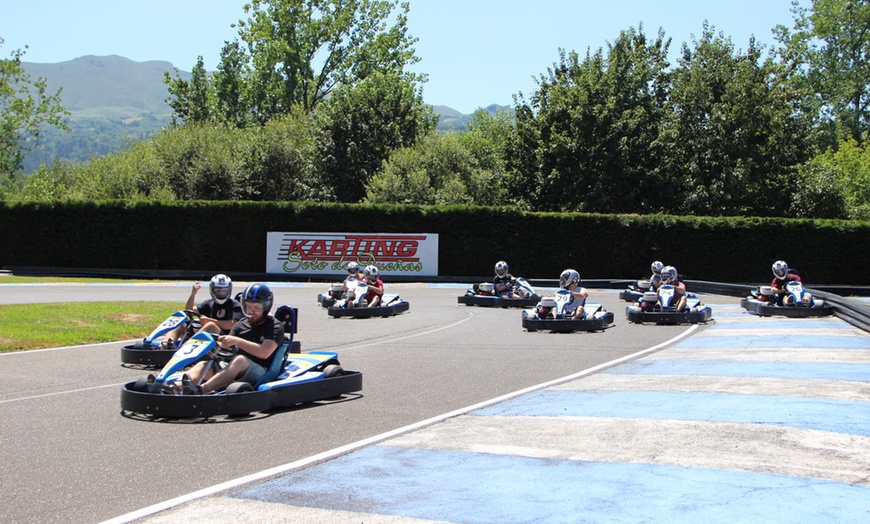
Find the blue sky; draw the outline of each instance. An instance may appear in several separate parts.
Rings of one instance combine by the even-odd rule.
[[[448,106],[466,114],[491,104],[511,105],[513,93],[522,92],[529,96],[535,89],[534,79],[558,60],[558,48],[585,53],[587,49],[598,50],[617,38],[621,30],[642,25],[646,34],[653,38],[661,27],[672,40],[671,53],[700,33],[705,20],[733,40],[736,47],[744,50],[753,34],[759,43],[774,45],[771,29],[779,24],[792,27],[791,0],[535,0],[410,0],[409,33],[419,39],[415,47],[422,61],[413,68],[430,76],[423,89],[426,103]],[[223,42],[234,39],[237,33],[230,25],[245,16],[242,7],[246,1],[208,0],[0,0],[0,37],[5,40],[0,53],[5,58],[15,49],[25,49],[24,61],[50,64],[88,55],[119,55],[137,61],[159,60],[168,61],[181,70],[190,71],[201,54],[208,70],[215,69]]]

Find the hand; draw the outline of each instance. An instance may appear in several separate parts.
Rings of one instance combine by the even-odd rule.
[[[228,335],[222,335],[217,337],[216,341],[217,341],[218,346],[225,348],[231,347],[234,345],[230,342],[229,338],[233,338]]]
[[[192,294],[196,294],[201,287],[201,282],[199,281],[194,281],[192,288]]]

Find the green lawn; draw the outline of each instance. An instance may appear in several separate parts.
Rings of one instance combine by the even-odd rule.
[[[180,307],[177,302],[89,302],[85,303],[59,303],[8,305],[0,305],[0,352],[5,352],[125,340],[145,337],[161,322]]]

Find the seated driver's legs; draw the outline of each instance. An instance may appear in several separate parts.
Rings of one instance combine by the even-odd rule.
[[[252,381],[243,380],[252,384],[266,372],[263,368],[252,362],[246,357],[242,355],[238,355],[232,359],[227,367],[212,375],[202,385],[202,393],[205,394],[210,392],[227,386],[241,378],[247,378],[247,373],[252,366],[259,367],[263,372]],[[256,374],[256,369],[251,375]],[[188,374],[191,378],[193,381],[193,376]]]
[[[381,297],[378,295],[374,295],[370,298],[367,297],[368,305],[368,307],[377,307],[380,303]]]

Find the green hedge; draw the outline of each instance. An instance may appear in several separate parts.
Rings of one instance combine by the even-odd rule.
[[[510,209],[461,206],[415,206],[256,202],[173,202],[167,203],[110,201],[66,203],[0,203],[0,266],[160,271],[223,271],[231,273],[263,273],[267,231],[394,233],[439,233],[439,267],[441,276],[489,276],[496,260],[508,260],[512,273],[532,278],[556,278],[565,267],[576,268],[584,279],[646,277],[650,261],[657,259],[675,266],[687,279],[729,282],[764,282],[771,278],[770,264],[779,258],[798,268],[807,283],[866,285],[870,260],[870,222],[757,218],[729,218],[543,213],[525,213]]]

